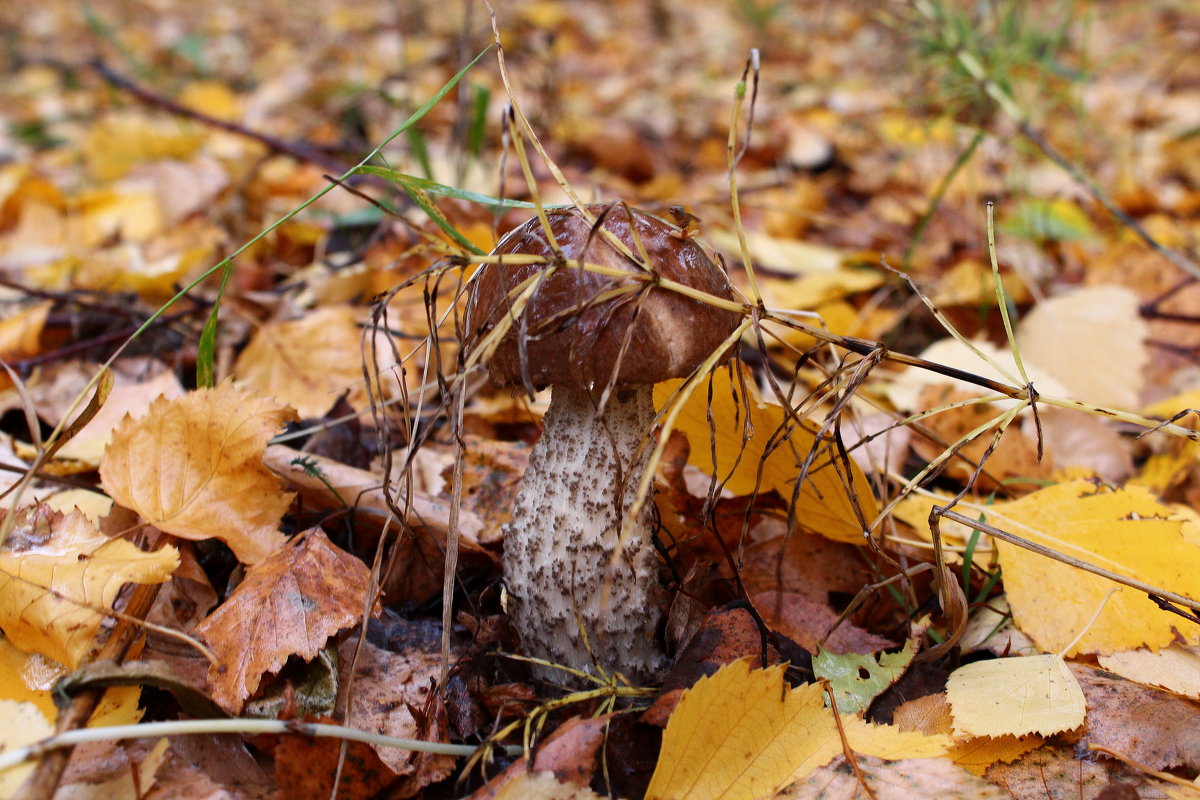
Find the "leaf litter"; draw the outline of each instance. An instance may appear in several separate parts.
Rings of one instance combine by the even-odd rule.
[[[8,495],[4,635],[10,720],[52,717],[48,682],[91,658],[133,582],[160,583],[140,657],[168,662],[227,708],[479,748],[471,760],[297,735],[150,748],[107,743],[102,753],[141,765],[111,796],[140,792],[368,796],[748,796],[1044,796],[1036,792],[1186,794],[1199,766],[1185,734],[1195,707],[1197,477],[1193,437],[1195,269],[1185,252],[1198,195],[1187,162],[1189,85],[1142,79],[1142,96],[1156,116],[1137,119],[1124,86],[1150,69],[1143,58],[1091,67],[1086,49],[1164,36],[1138,15],[1167,20],[1171,9],[1119,3],[1095,12],[1092,42],[1079,16],[1030,20],[1018,4],[1001,4],[1006,24],[933,3],[872,15],[848,6],[825,10],[819,25],[790,7],[637,8],[632,29],[601,4],[518,3],[496,15],[500,58],[454,76],[490,39],[485,12],[416,14],[331,0],[269,19],[249,9],[172,9],[168,24],[149,27],[120,2],[85,15],[58,8],[5,11],[40,57],[7,65],[0,174],[0,340],[13,462],[37,470]],[[497,238],[547,203],[618,197],[675,221],[722,255],[746,318],[737,363],[655,389],[659,428],[644,433],[657,468],[636,489],[657,514],[673,663],[658,693],[611,676],[572,694],[533,680],[506,617],[498,555],[543,404],[487,387],[473,353],[459,353],[463,285]],[[1086,625],[1112,583],[945,516],[936,537],[928,519],[946,507],[1160,591],[1121,591]],[[121,378],[90,426],[55,453],[40,425],[60,426],[105,359]],[[46,757],[28,785],[32,798],[109,777],[85,745],[68,760]],[[231,264],[228,283],[199,282],[143,327],[141,323],[237,244],[254,239]],[[140,703],[134,686],[110,720],[177,719],[172,702]],[[400,127],[382,166],[351,176],[350,165]],[[1101,108],[1120,123],[1103,137],[1079,136]],[[238,764],[246,782],[195,754],[207,747]],[[1140,126],[1153,134],[1154,147],[1110,147]],[[924,307],[886,266],[901,262],[929,304]],[[950,683],[918,683],[927,653]],[[981,224],[984,197],[1001,202],[994,231]],[[91,41],[100,59],[89,67],[68,42]],[[1090,65],[1075,73],[1050,68],[1046,54]],[[429,103],[453,80],[460,102]],[[1096,107],[1064,102],[1086,84]],[[953,22],[970,35],[947,48]],[[850,685],[879,678],[848,703]],[[197,369],[221,380],[201,389]]]

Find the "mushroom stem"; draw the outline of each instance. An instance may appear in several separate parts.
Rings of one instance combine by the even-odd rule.
[[[610,567],[623,520],[629,510],[647,457],[634,458],[640,440],[653,426],[652,386],[630,387],[624,397],[610,396],[603,416],[596,415],[594,401],[587,389],[556,385],[544,422],[542,435],[532,451],[523,486],[505,530],[504,572],[509,594],[508,613],[520,635],[525,654],[596,674],[596,664],[636,681],[653,680],[665,665],[665,657],[656,639],[662,590],[657,578],[658,564],[652,542],[653,520],[650,504],[645,503],[614,567]],[[535,676],[559,683],[573,683],[563,671],[535,666]],[[591,655],[579,629],[585,629]]]

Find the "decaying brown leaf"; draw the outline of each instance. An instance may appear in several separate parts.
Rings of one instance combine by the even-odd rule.
[[[299,535],[265,561],[248,568],[244,580],[217,610],[196,627],[195,631],[216,653],[220,662],[208,670],[214,700],[235,714],[258,689],[264,676],[281,669],[290,656],[310,661],[334,634],[355,624],[362,617],[370,573],[363,563],[333,546],[318,528]]]

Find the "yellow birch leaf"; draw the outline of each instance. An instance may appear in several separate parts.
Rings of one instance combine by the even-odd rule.
[[[668,724],[659,761],[646,796],[648,800],[671,800],[675,798],[736,800],[771,796],[786,785],[799,781],[843,751],[842,735],[830,709],[825,704],[825,693],[821,684],[811,684],[788,690],[783,683],[783,665],[761,670],[752,670],[748,659],[724,666],[713,675],[700,680],[683,695]],[[887,725],[873,725],[852,716],[842,717],[842,729],[851,748],[861,754],[890,759],[944,756],[950,743],[947,736],[928,736]]]
[[[982,777],[990,766],[998,762],[1012,762],[1024,754],[1040,747],[1045,741],[1041,736],[1031,735],[1020,737],[1006,735],[997,737],[975,737],[954,745],[948,754],[954,763],[975,775]]]
[[[1200,601],[1200,546],[1188,539],[1185,518],[1157,502],[1145,488],[1134,486],[1113,490],[1100,488],[1084,480],[1042,489],[1016,501],[994,505],[987,510],[988,523],[1068,556]],[[1108,580],[1004,542],[996,541],[1004,576],[1005,586],[1016,624],[1046,652],[1060,652],[1080,630],[1087,629],[1080,641],[1067,653],[1110,653],[1145,646],[1155,649],[1172,644],[1179,630],[1190,642],[1200,641],[1196,627],[1181,626],[1177,617],[1163,612],[1139,592],[1127,590],[1113,595],[1090,628],[1087,622],[1115,584]]]
[[[1047,735],[1075,728],[1084,723],[1086,704],[1082,690],[1062,659],[1053,655],[1005,658],[971,663],[956,670],[949,678],[946,691],[956,731],[976,736],[1021,736],[1032,733]]]
[[[0,751],[6,751],[29,745],[53,734],[54,729],[51,723],[36,706],[30,703],[7,700],[0,700]],[[22,785],[32,772],[36,764],[33,760],[0,772],[0,797],[15,797]]]
[[[749,403],[729,367],[714,371],[709,382],[697,388],[678,415],[674,429],[684,432],[691,444],[689,462],[720,480],[735,496],[774,490],[786,500],[791,500],[803,465],[813,450],[817,451],[796,499],[795,516],[805,528],[837,541],[860,544],[864,543],[855,503],[868,521],[876,515],[876,505],[868,481],[853,460],[846,464],[838,457],[829,439],[817,440],[817,426],[803,420],[798,425],[781,405],[761,399],[749,374],[744,375]],[[682,381],[669,381],[654,386],[655,405],[661,409]],[[711,409],[707,399],[711,388]]]
[[[1155,652],[1145,649],[1129,650],[1099,657],[1099,663],[1104,669],[1141,684],[1161,687],[1175,693],[1200,700],[1200,649],[1175,645]]]
[[[818,768],[842,750],[832,712],[823,706],[824,689],[816,683],[787,691],[783,680],[784,666],[754,671],[746,659],[721,667],[714,675],[701,679],[683,695],[666,728],[658,764],[646,794],[647,800],[736,800],[771,796],[784,786],[800,778],[796,770]]]
[[[89,649],[103,618],[102,609],[110,609],[119,589],[126,583],[155,583],[165,581],[180,562],[177,550],[168,546],[146,553],[124,539],[110,539],[98,531],[78,511],[65,515],[40,504],[19,510],[12,529],[0,555],[0,627],[11,642],[23,650],[40,653],[73,669]]]
[[[950,746],[950,736],[943,734],[928,735],[917,731],[903,731],[893,725],[873,724],[854,716],[847,716],[842,719],[843,730],[852,751],[889,760],[945,756]]]
[[[262,455],[271,436],[296,415],[290,409],[225,382],[216,388],[194,391],[178,399],[158,398],[144,417],[124,419],[114,432],[99,469],[104,489],[120,504],[132,509],[157,528],[189,540],[216,538],[226,543],[243,564],[258,563],[280,547],[285,541],[277,525],[293,497],[281,489],[278,479],[262,465]]]

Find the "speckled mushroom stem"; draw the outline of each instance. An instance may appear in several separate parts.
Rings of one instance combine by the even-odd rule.
[[[653,680],[665,665],[665,656],[656,640],[661,590],[652,536],[651,503],[645,503],[614,567],[610,568],[622,522],[633,500],[648,450],[634,464],[634,454],[643,436],[653,428],[654,412],[651,386],[629,387],[622,400],[612,395],[602,417],[597,417],[589,391],[562,385],[554,386],[541,437],[533,449],[521,491],[505,533],[504,571],[509,593],[508,614],[521,637],[525,654],[596,674],[593,658],[609,672],[618,671],[635,681]],[[534,667],[535,676],[558,683],[578,684],[562,670]],[[585,628],[593,654],[587,653],[579,623]],[[627,488],[617,497],[621,483]]]

